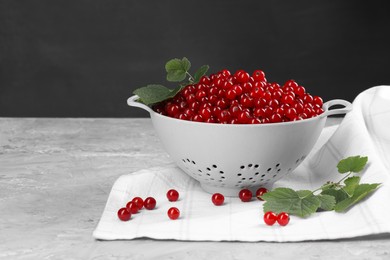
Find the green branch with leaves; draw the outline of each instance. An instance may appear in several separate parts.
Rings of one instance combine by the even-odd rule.
[[[292,189],[282,187],[274,189],[260,196],[265,202],[263,205],[264,212],[271,211],[277,213],[284,212],[301,217],[306,217],[318,211],[327,211],[344,212],[357,203],[365,198],[379,187],[380,183],[369,184],[365,183],[360,183],[361,178],[358,176],[351,176],[352,174],[361,172],[365,167],[369,157],[351,156],[340,161],[337,166],[338,172],[346,175],[337,182],[327,182],[319,188],[313,191],[307,190],[300,190],[296,191]]]
[[[158,103],[173,97],[185,87],[186,85],[198,83],[202,76],[206,74],[209,68],[209,65],[203,65],[196,71],[194,75],[190,74],[191,63],[185,56],[181,59],[176,58],[168,61],[165,65],[165,69],[167,73],[166,77],[167,81],[179,83],[178,87],[171,89],[166,87],[160,84],[149,84],[143,87],[138,88],[132,93],[139,96],[138,102],[144,103],[146,105],[150,106],[154,104]]]

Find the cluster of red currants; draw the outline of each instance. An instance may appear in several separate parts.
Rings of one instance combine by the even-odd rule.
[[[153,197],[148,197],[144,200],[140,197],[136,197],[127,203],[125,207],[119,209],[117,213],[119,219],[123,221],[127,221],[131,219],[132,214],[135,214],[139,212],[143,207],[148,210],[153,210],[156,206],[156,199]],[[168,209],[167,214],[169,218],[173,220],[179,218],[180,214],[180,211],[176,207],[172,207]],[[175,190],[173,189],[169,189],[166,195],[169,201],[174,202],[172,201],[177,201],[179,197],[179,193]]]
[[[153,106],[154,111],[163,115],[179,119],[201,122],[229,124],[254,124],[283,122],[301,120],[314,117],[324,112],[323,107],[323,101],[321,97],[312,95],[306,92],[305,88],[292,79],[285,82],[282,86],[277,83],[267,82],[264,72],[260,70],[255,70],[251,75],[247,72],[243,70],[239,70],[232,74],[229,70],[225,69],[209,76],[203,76],[197,84],[191,84],[186,86],[177,94],[173,98],[159,103]]]

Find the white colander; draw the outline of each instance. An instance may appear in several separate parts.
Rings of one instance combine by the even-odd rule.
[[[337,99],[326,102],[323,106],[324,112],[319,116],[303,120],[289,122],[260,124],[228,124],[206,123],[182,120],[173,118],[156,113],[149,107],[136,101],[139,97],[135,95],[129,98],[127,102],[129,106],[139,107],[149,112],[154,128],[166,151],[170,157],[186,174],[199,181],[204,190],[210,193],[220,192],[226,196],[238,196],[238,192],[243,188],[247,188],[253,191],[260,187],[272,188],[273,183],[290,173],[306,158],[317,140],[325,124],[327,116],[337,114],[343,114],[349,112],[352,108],[352,104],[346,100]],[[340,105],[344,107],[330,110],[333,105]]]

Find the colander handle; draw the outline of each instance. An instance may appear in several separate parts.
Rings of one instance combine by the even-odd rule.
[[[339,114],[345,114],[351,111],[352,109],[352,104],[348,101],[340,99],[335,99],[326,102],[323,104],[324,114],[323,112],[320,116],[322,117]],[[345,106],[341,108],[331,109],[330,108],[336,105],[338,105]]]
[[[127,103],[129,106],[138,107],[143,109],[149,112],[150,113],[154,112],[153,111],[151,108],[144,104],[136,101],[137,99],[138,101],[139,97],[140,96],[134,95],[129,98],[128,97]]]

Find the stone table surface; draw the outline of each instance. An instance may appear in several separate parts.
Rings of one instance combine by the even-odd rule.
[[[390,235],[383,235],[333,241],[324,241],[281,243],[258,242],[254,243],[234,242],[201,242],[143,239],[124,241],[97,241],[91,236],[100,218],[113,183],[119,176],[147,168],[171,163],[155,133],[149,118],[133,119],[14,118],[0,118],[0,259],[209,259],[290,259],[294,256],[298,256],[302,259],[390,259]],[[333,119],[328,118],[328,124],[338,123]]]

